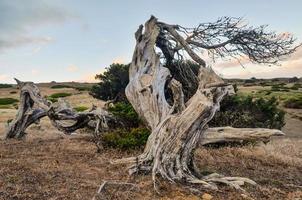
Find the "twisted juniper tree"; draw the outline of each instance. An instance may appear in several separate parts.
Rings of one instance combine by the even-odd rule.
[[[217,189],[216,183],[224,183],[238,189],[246,182],[256,184],[251,179],[238,177],[225,177],[216,173],[206,176],[199,175],[193,160],[193,154],[198,144],[202,145],[224,141],[266,140],[273,135],[284,135],[281,131],[272,129],[219,127],[215,128],[208,128],[207,124],[219,108],[219,104],[224,97],[233,93],[233,87],[225,83],[207,64],[201,53],[207,52],[212,59],[224,57],[231,57],[237,59],[241,57],[248,58],[251,62],[265,64],[276,64],[282,57],[292,53],[297,49],[294,45],[295,40],[292,36],[287,34],[279,35],[274,32],[267,32],[264,26],[256,27],[250,27],[243,25],[240,19],[226,17],[220,19],[213,23],[203,23],[194,28],[186,28],[179,25],[172,25],[161,22],[152,16],[145,24],[140,26],[135,34],[136,45],[129,71],[129,83],[126,88],[126,96],[136,111],[152,132],[148,139],[144,152],[138,156],[115,161],[115,163],[132,163],[130,170],[131,174],[138,172],[151,172],[154,183],[157,175],[159,175],[172,182],[178,182],[182,184],[200,184],[207,188]],[[65,102],[61,101],[53,105],[42,97],[38,88],[31,82],[23,82],[17,81],[21,91],[21,98],[19,110],[16,118],[11,124],[7,132],[7,138],[20,138],[24,136],[26,128],[44,116],[48,116],[55,127],[66,133],[70,133],[79,128],[90,126],[95,127],[95,133],[105,130],[110,126],[116,124],[115,120],[109,112],[93,107],[90,111],[77,113]],[[198,65],[186,64],[183,59],[188,56]],[[160,54],[155,51],[156,47],[160,50]]]
[[[142,171],[151,172],[154,182],[157,174],[172,182],[179,182],[185,184],[196,183],[215,190],[217,181],[238,188],[246,182],[254,184],[250,179],[237,177],[226,177],[216,174],[212,174],[204,177],[199,175],[193,161],[193,153],[198,144],[205,142],[206,137],[215,137],[228,134],[232,135],[250,133],[250,138],[264,134],[283,134],[279,131],[267,129],[236,129],[229,127],[223,127],[208,129],[207,123],[212,119],[219,107],[220,102],[226,95],[234,93],[232,86],[225,83],[207,64],[201,57],[200,51],[206,51],[214,60],[218,57],[237,57],[244,56],[255,63],[270,64],[276,64],[281,57],[293,53],[297,47],[293,47],[295,40],[291,35],[278,35],[273,32],[266,32],[264,26],[254,28],[242,25],[240,19],[225,17],[213,23],[206,23],[200,24],[195,28],[187,28],[177,25],[172,25],[161,22],[152,16],[145,24],[145,26],[141,25],[135,34],[136,45],[129,71],[130,81],[126,88],[126,96],[140,116],[150,128],[152,132],[148,139],[144,152],[139,156],[116,161],[116,163],[133,163],[130,169],[130,174]],[[179,64],[186,55],[200,66],[197,71]],[[161,51],[163,58],[154,50],[157,46]],[[162,59],[166,67],[161,63]],[[165,92],[170,89],[170,93]]]

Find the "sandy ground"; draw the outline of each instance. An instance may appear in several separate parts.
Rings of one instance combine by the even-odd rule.
[[[259,186],[244,186],[246,192],[235,190],[221,185],[219,191],[202,190],[199,194],[177,185],[172,185],[159,179],[157,183],[159,193],[155,192],[150,175],[139,175],[128,178],[126,165],[112,165],[109,160],[139,154],[142,150],[124,151],[113,149],[104,149],[101,153],[97,153],[91,137],[84,131],[79,131],[79,134],[72,136],[65,136],[53,127],[47,119],[42,119],[40,125],[34,125],[29,128],[27,138],[21,141],[14,140],[0,141],[0,199],[92,199],[102,182],[106,180],[125,181],[137,184],[134,188],[128,186],[108,187],[107,193],[98,199],[176,199],[180,200],[191,199],[201,199],[204,192],[212,195],[214,199],[302,199],[302,122],[296,115],[301,116],[301,110],[287,110],[286,120],[287,124],[282,130],[288,135],[282,138],[275,139],[266,145],[262,144],[255,147],[211,149],[198,148],[195,154],[195,161],[202,173],[218,172],[225,175],[249,177],[257,182]],[[93,99],[85,92],[80,93],[72,89],[50,89],[42,86],[42,94],[51,94],[61,90],[75,94],[67,98],[73,106],[85,105],[89,107],[93,103],[102,106],[102,102]],[[17,112],[13,109],[0,109],[0,137],[4,136],[5,127],[8,119],[12,119]],[[9,89],[0,89],[0,96],[19,98],[17,94],[9,94]]]

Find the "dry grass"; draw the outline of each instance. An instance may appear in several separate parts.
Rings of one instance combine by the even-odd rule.
[[[134,155],[138,155],[140,150],[125,152],[113,149],[105,149],[98,154],[90,136],[85,134],[66,136],[61,133],[50,124],[49,120],[45,118],[41,121],[41,125],[33,125],[27,130],[28,134],[25,140],[21,141],[12,140],[6,141],[0,141],[0,199],[92,199],[101,183],[105,180],[115,180],[126,181],[137,184],[138,189],[129,192],[126,187],[109,187],[106,199],[160,199],[164,200],[173,199],[183,200],[201,199],[202,193],[197,194],[177,185],[172,185],[165,181],[159,179],[158,183],[160,195],[154,191],[150,175],[140,175],[132,177],[128,177],[125,165],[111,165],[109,160]],[[262,145],[254,147],[234,148],[227,147],[220,149],[210,149],[198,148],[195,153],[195,161],[202,174],[216,172],[226,175],[247,177],[256,181],[259,186],[245,186],[247,195],[255,199],[302,199],[302,189],[295,186],[302,186],[302,139],[300,125],[288,114],[289,125],[285,128],[290,137],[275,139],[266,145]],[[73,106],[82,105],[90,107],[92,102],[102,106],[102,103],[88,96],[87,92],[80,93],[72,89],[63,89],[62,92],[70,92],[74,94],[67,98]],[[210,191],[201,189],[201,191],[211,194],[216,199],[243,199],[242,192],[220,185],[220,191]],[[4,136],[5,121],[14,117],[16,110],[12,109],[0,109],[0,137]],[[18,98],[18,94],[10,94],[8,89],[0,89],[0,95],[4,94],[8,97]],[[45,86],[41,89],[43,94],[55,93],[62,89],[50,89]],[[80,133],[84,131],[76,131]]]

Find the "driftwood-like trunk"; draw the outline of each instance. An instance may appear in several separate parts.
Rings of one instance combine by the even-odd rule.
[[[198,76],[198,88],[194,95],[186,102],[184,102],[184,96],[182,88],[182,84],[171,76],[170,71],[161,64],[159,56],[155,51],[155,45],[161,27],[171,27],[168,25],[158,22],[156,18],[152,17],[145,25],[143,33],[143,26],[141,25],[135,35],[137,41],[129,72],[130,81],[126,89],[126,94],[128,99],[140,116],[147,124],[151,128],[152,132],[148,139],[144,152],[140,156],[115,161],[115,163],[134,163],[130,170],[130,174],[142,171],[147,172],[152,172],[152,176],[155,183],[156,175],[159,175],[172,182],[189,183],[197,183],[209,188],[216,189],[215,182],[221,182],[239,188],[245,182],[256,184],[248,179],[235,177],[225,177],[215,174],[205,177],[198,176],[198,171],[194,168],[193,156],[194,150],[200,142],[203,145],[222,141],[224,139],[232,140],[232,133],[234,133],[234,141],[255,138],[253,139],[265,138],[272,135],[283,134],[280,131],[267,129],[233,129],[228,127],[224,128],[208,129],[207,124],[212,118],[219,108],[219,104],[223,97],[233,93],[233,87],[224,83],[222,79],[210,68],[205,67],[205,65],[186,45],[186,41],[180,38],[180,42],[196,62],[201,65]],[[165,86],[167,82],[173,94],[173,105],[169,105],[166,100],[165,93]],[[176,32],[171,31],[172,36],[180,37]],[[254,133],[252,137],[246,133]]]
[[[117,123],[112,115],[105,110],[93,106],[90,110],[86,112],[82,112],[78,113],[74,111],[67,102],[61,99],[56,103],[53,104],[42,97],[39,88],[32,82],[22,82],[16,79],[18,86],[20,89],[20,103],[19,107],[18,112],[15,119],[11,122],[6,133],[6,138],[23,138],[26,134],[25,130],[33,123],[39,123],[40,119],[46,116],[50,119],[51,123],[59,130],[66,134],[70,134],[78,129],[86,127],[91,127],[95,128],[94,134],[98,135],[102,131],[108,130],[109,126],[113,126]]]

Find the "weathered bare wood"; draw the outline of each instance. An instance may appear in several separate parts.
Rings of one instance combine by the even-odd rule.
[[[162,22],[158,22],[155,17],[151,17],[146,23],[144,33],[141,25],[136,33],[136,45],[129,71],[129,75],[130,81],[126,88],[126,95],[129,101],[142,119],[143,118],[152,131],[149,137],[143,153],[136,157],[127,158],[115,161],[112,163],[132,163],[129,172],[131,174],[138,172],[151,172],[154,183],[156,183],[156,176],[159,175],[172,182],[178,182],[184,184],[200,184],[208,188],[217,189],[216,183],[223,183],[240,190],[243,183],[257,184],[248,178],[234,177],[226,177],[217,174],[213,174],[209,176],[197,177],[197,171],[194,164],[192,154],[199,143],[206,144],[224,141],[234,141],[255,139],[256,140],[262,140],[274,135],[283,135],[280,131],[264,129],[234,129],[229,127],[208,129],[207,124],[212,118],[219,108],[219,104],[225,95],[234,93],[232,86],[225,84],[223,80],[210,68],[206,66],[204,60],[199,57],[191,48],[190,44],[177,32],[178,26],[168,25]],[[168,55],[167,60],[171,58],[173,51],[169,51],[169,44],[165,42],[164,31],[167,31],[176,43],[181,46],[191,57],[194,60],[201,65],[197,79],[198,81],[198,87],[195,93],[189,100],[185,102],[182,90],[182,84],[173,78],[168,68],[164,67],[154,49],[156,45],[162,48],[164,55]],[[173,93],[173,105],[168,105],[165,95],[165,85],[167,82]],[[160,41],[156,38],[160,37]]]
[[[75,112],[73,108],[65,101],[63,99],[59,99],[58,102],[52,104],[44,98],[41,95],[39,88],[32,82],[23,82],[16,79],[21,92],[20,93],[20,104],[16,118],[9,125],[8,129],[6,133],[6,138],[21,138],[25,136],[25,131],[30,125],[34,123],[38,123],[40,118],[47,116],[51,121],[52,124],[59,130],[66,134],[70,134],[76,130],[85,127],[93,125],[95,129],[95,135],[97,135],[103,131],[108,130],[109,126],[117,123],[114,117],[109,113],[103,109],[94,107],[88,111],[84,112]]]
[[[213,144],[226,143],[243,143],[257,141],[261,141],[265,142],[269,141],[270,137],[275,136],[283,136],[285,135],[282,131],[274,129],[254,128],[242,128],[222,127],[217,127],[213,128],[208,128],[205,132],[201,138],[200,144],[203,145]]]
[[[38,123],[39,119],[47,115],[47,111],[49,108],[49,102],[48,102],[41,96],[39,88],[32,82],[22,82],[17,79],[15,79],[20,89],[20,102],[18,110],[18,112],[15,119],[12,121],[6,134],[6,138],[21,138],[26,134],[25,132],[26,128],[30,126],[33,123]]]

